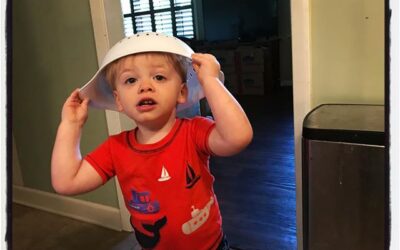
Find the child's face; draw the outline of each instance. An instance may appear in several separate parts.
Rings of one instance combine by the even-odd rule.
[[[187,88],[184,81],[174,67],[171,59],[161,54],[145,53],[147,54],[139,54],[127,57],[120,64],[116,71],[114,96],[119,111],[124,113],[139,124],[146,124],[151,125],[154,123],[165,122],[171,117],[175,118],[176,112],[176,105],[186,101],[187,93]]]

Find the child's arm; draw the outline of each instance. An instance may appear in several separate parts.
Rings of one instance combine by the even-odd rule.
[[[88,162],[82,159],[80,151],[80,139],[82,128],[86,121],[88,114],[88,99],[82,100],[79,97],[78,90],[75,90],[67,99],[63,107],[61,122],[58,129],[51,161],[51,170],[52,184],[56,192],[67,195],[71,195],[78,194],[90,191],[96,188],[102,184],[102,180],[100,176]]]
[[[246,147],[252,140],[253,133],[251,125],[245,113],[240,105],[219,80],[218,76],[220,69],[219,64],[214,56],[209,54],[201,54],[197,53],[192,55],[193,63],[194,68],[198,75],[199,80],[211,109],[216,125],[214,130],[210,133],[209,140],[209,146],[213,153],[222,156],[228,156],[237,153]]]

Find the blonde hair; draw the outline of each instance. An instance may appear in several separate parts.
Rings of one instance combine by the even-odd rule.
[[[107,82],[112,89],[115,90],[115,86],[116,76],[118,70],[121,66],[122,62],[123,62],[127,59],[135,56],[139,54],[146,54],[159,55],[163,56],[172,63],[173,67],[179,75],[181,78],[182,82],[186,82],[186,68],[184,65],[184,58],[181,56],[175,54],[164,52],[142,52],[144,53],[133,54],[122,57],[114,61],[107,65],[104,69],[104,74],[107,81]]]

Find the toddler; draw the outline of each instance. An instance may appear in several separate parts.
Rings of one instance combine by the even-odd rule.
[[[143,249],[229,249],[222,228],[222,221],[217,200],[213,190],[214,179],[209,168],[209,159],[211,155],[228,156],[238,153],[248,145],[252,138],[252,129],[247,117],[239,104],[224,86],[220,79],[220,67],[215,57],[209,54],[191,53],[191,64],[187,66],[188,58],[169,48],[159,51],[159,47],[166,45],[160,44],[151,49],[141,49],[137,52],[124,52],[115,59],[106,62],[89,84],[92,89],[92,95],[76,90],[68,97],[62,109],[62,117],[57,133],[51,162],[52,182],[56,192],[66,195],[74,195],[94,190],[114,176],[118,178],[126,205],[131,215],[130,221],[134,229],[136,238]],[[135,122],[136,128],[110,137],[93,151],[82,158],[79,147],[82,129],[88,116],[88,103],[94,106],[113,109],[125,114]],[[209,104],[214,120],[198,116],[193,118],[177,118],[177,109],[187,102],[192,86],[187,85],[189,69],[195,70],[195,76]],[[108,94],[113,96],[112,104],[108,103],[102,91],[93,94],[93,89],[99,87],[101,80],[109,84]],[[149,42],[156,40],[166,36],[156,33],[150,33]],[[135,46],[126,37],[117,46]],[[171,42],[184,46],[180,40],[174,38]],[[113,59],[112,48],[107,56]]]

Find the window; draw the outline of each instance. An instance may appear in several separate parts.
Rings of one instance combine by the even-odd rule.
[[[122,11],[123,13],[125,35],[128,36],[138,32],[148,32],[152,31],[180,37],[195,38],[195,34],[193,18],[193,7],[192,0],[121,0]]]

